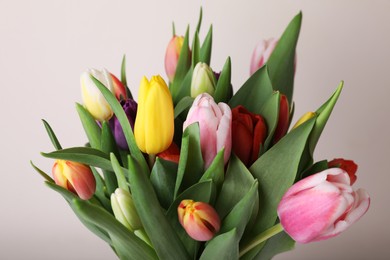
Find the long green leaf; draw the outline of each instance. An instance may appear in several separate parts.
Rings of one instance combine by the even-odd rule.
[[[194,98],[187,96],[183,98],[177,103],[177,104],[174,109],[174,118],[178,118],[177,117],[191,106],[194,100]]]
[[[263,154],[272,144],[273,136],[278,124],[280,101],[280,93],[277,91],[272,94],[265,103],[262,107],[260,111],[260,115],[262,115],[266,122],[267,126],[267,137],[261,149],[260,153]]]
[[[46,130],[52,143],[56,150],[58,150],[62,149],[62,148],[58,140],[58,139],[55,134],[48,122],[43,119],[42,120],[43,122]]]
[[[295,245],[295,241],[291,238],[284,232],[282,232],[272,237],[268,240],[267,241],[263,248],[260,252],[256,257],[256,259],[269,260],[273,258],[276,255],[283,252],[288,251],[293,249]]]
[[[217,192],[219,193],[222,187],[224,180],[224,173],[225,175],[224,168],[224,149],[221,149],[217,154],[215,157],[213,161],[201,178],[199,182],[205,181],[208,180],[213,180],[217,188]]]
[[[100,149],[101,145],[101,130],[96,121],[90,113],[81,105],[77,103],[76,104],[76,109],[88,139],[90,144],[92,148]]]
[[[230,57],[228,57],[225,63],[218,80],[217,82],[216,89],[214,95],[214,99],[216,103],[222,102],[226,103],[231,99],[233,92],[231,81],[231,61]]]
[[[99,172],[94,168],[96,167],[90,167],[92,171],[95,178],[96,184],[96,188],[95,195],[99,201],[108,212],[112,213],[112,211],[110,199],[106,197],[106,193],[107,189],[105,185],[105,183]]]
[[[170,224],[167,218],[163,213],[157,197],[152,185],[149,179],[134,157],[129,156],[129,181],[135,206],[140,217],[142,223],[155,249],[157,254],[160,259],[190,259],[183,245]]]
[[[192,47],[192,53],[191,51],[192,57],[192,62],[191,60],[192,68],[193,70],[194,68],[199,61],[200,63],[200,45],[199,36],[197,31],[195,31]]]
[[[199,32],[201,27],[203,15],[203,11],[201,6],[200,10],[199,17],[196,29],[196,32],[200,33]]]
[[[119,152],[117,147],[115,139],[107,122],[103,122],[102,126],[101,143],[101,149],[104,153],[108,154],[113,153],[119,156]],[[108,193],[110,194],[114,193],[116,189],[118,186],[118,184],[116,176],[113,171],[111,171],[103,170],[103,173]]]
[[[47,174],[36,166],[34,165],[32,161],[30,161],[31,166],[47,181],[53,183],[54,183],[54,180]]]
[[[295,52],[300,30],[302,18],[302,13],[298,13],[289,24],[280,38],[267,63],[268,68],[270,77],[274,90],[279,90],[281,93],[286,95],[290,105],[292,103],[293,89],[294,84],[295,64]]]
[[[118,187],[129,192],[130,192],[126,179],[127,173],[127,171],[125,175],[124,167],[123,169],[114,153],[112,153],[110,154],[110,158],[112,165],[113,169],[115,173],[118,185]]]
[[[234,260],[239,259],[239,246],[236,240],[237,232],[235,228],[230,231],[226,233],[217,236],[211,240],[210,240],[202,254],[199,260],[219,259],[230,260]]]
[[[210,65],[212,49],[212,41],[213,29],[212,25],[211,25],[207,35],[200,49],[200,61]]]

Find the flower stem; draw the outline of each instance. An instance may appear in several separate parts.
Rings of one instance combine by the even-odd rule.
[[[247,253],[249,251],[255,247],[259,245],[268,239],[284,230],[280,223],[279,223],[261,233],[255,237],[250,242],[243,246],[241,250],[240,249],[239,257],[241,257]]]
[[[148,157],[148,163],[150,170],[152,169],[156,160],[156,155],[154,154],[149,154]]]

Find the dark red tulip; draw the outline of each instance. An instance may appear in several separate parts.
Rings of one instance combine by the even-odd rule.
[[[331,161],[328,162],[328,167],[331,168],[340,168],[347,172],[349,176],[351,185],[355,182],[357,178],[356,174],[358,166],[355,162],[351,160],[347,160],[342,158],[336,158]]]

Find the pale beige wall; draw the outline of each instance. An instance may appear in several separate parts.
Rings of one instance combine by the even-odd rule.
[[[200,4],[204,7],[203,37],[209,24],[214,24],[214,44],[212,66],[217,70],[221,68],[226,57],[230,54],[233,64],[233,82],[236,90],[248,76],[250,55],[256,42],[262,38],[280,35],[289,21],[299,10],[303,10],[303,24],[298,49],[295,98],[297,115],[317,108],[332,92],[341,80],[345,80],[345,88],[318,146],[315,159],[331,159],[335,157],[353,158],[360,166],[356,186],[366,187],[372,198],[372,206],[367,215],[339,237],[327,241],[300,246],[293,252],[279,256],[275,259],[388,259],[390,237],[388,221],[390,217],[388,186],[390,182],[388,162],[390,151],[388,104],[390,93],[389,65],[390,55],[390,2],[377,0],[321,1],[310,0],[282,1],[102,1],[95,0],[68,1],[13,1],[1,0],[0,5],[0,29],[1,141],[1,172],[0,259],[114,259],[111,249],[82,226],[61,197],[44,186],[43,181],[27,164],[30,159],[49,172],[52,162],[39,156],[39,151],[48,151],[52,149],[40,120],[45,117],[52,125],[64,146],[77,146],[86,141],[73,104],[80,101],[79,76],[82,71],[90,67],[100,68],[104,67],[118,74],[122,53],[127,55],[128,80],[135,93],[142,75],[164,74],[163,65],[164,51],[171,34],[171,21],[176,21],[178,33],[184,33],[187,21],[194,29]]]

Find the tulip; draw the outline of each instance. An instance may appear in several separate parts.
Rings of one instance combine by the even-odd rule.
[[[250,73],[251,75],[264,65],[268,60],[272,53],[278,42],[278,40],[273,38],[269,39],[260,41],[255,48],[252,55],[250,69]]]
[[[216,80],[214,74],[214,73],[209,66],[205,63],[199,62],[195,67],[193,72],[191,84],[191,97],[196,98],[199,94],[203,93],[207,93],[211,95],[213,95],[215,90],[216,84]]]
[[[111,130],[113,134],[118,147],[124,150],[128,150],[128,145],[122,128],[116,116],[114,115],[109,121],[109,123]],[[123,109],[127,117],[132,128],[133,130],[137,111],[137,104],[134,100],[130,99],[126,99],[128,100],[122,100],[121,103]]]
[[[352,185],[354,184],[357,178],[356,174],[358,167],[358,166],[354,161],[350,160],[346,160],[342,158],[337,158],[327,163],[329,168],[335,167],[340,168],[347,172],[348,174]]]
[[[281,200],[277,210],[280,222],[286,232],[296,241],[302,243],[307,243],[327,239],[335,236],[339,234],[365,214],[369,207],[370,199],[366,191],[362,189],[355,191],[352,189],[350,180],[348,174],[344,170],[337,168],[331,168],[308,177],[294,184],[285,194]]]
[[[138,107],[134,128],[134,134],[137,145],[142,152],[150,154],[157,154],[167,149],[172,143],[174,132],[174,110],[172,98],[168,88],[164,80],[159,76],[153,76],[149,82],[145,77],[142,79],[139,92]]]
[[[246,166],[250,166],[254,162],[256,161],[259,155],[261,145],[263,144],[267,136],[267,129],[266,124],[264,120],[261,115],[254,114],[250,112],[242,106],[238,106],[232,110],[232,149],[234,152]]]
[[[199,123],[201,151],[206,169],[211,163],[218,152],[224,147],[224,162],[226,163],[230,156],[232,139],[231,141],[231,135],[232,115],[230,107],[226,103],[221,102],[217,105],[209,94],[203,93],[195,99],[188,113],[186,121],[182,124],[184,129],[191,124],[197,122]]]
[[[142,224],[139,217],[132,198],[131,194],[127,191],[121,188],[117,188],[114,193],[111,194],[111,204],[112,208],[115,218],[131,231],[138,230],[142,228]]]
[[[170,82],[172,82],[174,78],[176,70],[177,65],[180,55],[184,40],[184,37],[175,35],[170,41],[167,47],[165,57],[165,70]]]
[[[90,69],[82,74],[80,79],[82,91],[82,97],[84,105],[96,120],[103,121],[107,120],[111,118],[113,114],[113,112],[110,106],[100,91],[96,86],[94,82],[91,77],[92,76],[97,79],[114,94],[115,94],[119,101],[121,95],[124,99],[126,96],[126,92],[125,88],[121,82],[117,78],[111,74],[105,69],[101,71],[93,69]]]
[[[214,208],[210,205],[206,203],[202,202],[195,202],[192,200],[183,200],[178,207],[178,215],[179,221],[189,236],[195,240],[200,241],[207,241],[211,239],[218,232],[220,228],[220,219],[217,213]]]
[[[176,163],[179,163],[180,155],[180,151],[177,145],[173,142],[172,142],[169,148],[166,150],[156,155],[158,156],[158,157],[163,159],[169,161]]]
[[[62,160],[56,160],[53,166],[52,171],[55,183],[60,186],[78,195],[81,199],[86,200],[90,199],[93,195],[95,193],[96,185],[95,179],[91,170],[89,166],[79,163],[70,161]]]
[[[282,94],[280,96],[280,101],[279,114],[277,126],[274,133],[273,140],[274,143],[278,142],[287,132],[289,126],[289,122],[290,114],[288,100],[286,96]]]
[[[294,129],[301,125],[302,124],[315,116],[316,116],[316,113],[314,112],[308,112],[306,113],[302,116],[298,120],[295,124],[292,129]]]

